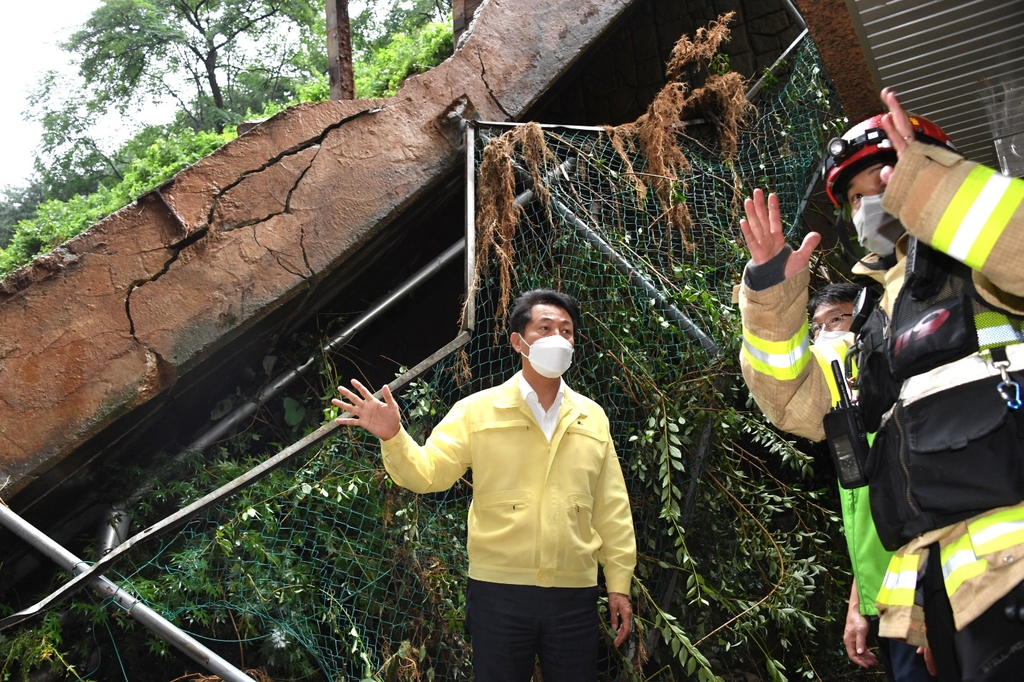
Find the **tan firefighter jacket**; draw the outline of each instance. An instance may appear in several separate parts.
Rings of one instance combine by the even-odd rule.
[[[945,148],[914,142],[904,151],[885,194],[883,208],[899,218],[909,233],[938,251],[944,252],[972,267],[975,287],[983,300],[1013,314],[1024,315],[1024,181],[1003,176],[990,169],[967,160]],[[923,561],[920,550],[933,542],[940,542],[946,584],[958,629],[963,627],[1024,578],[1024,505],[993,511],[951,526],[931,531],[905,546],[894,556],[878,599],[882,635],[920,642],[920,628],[915,629],[914,589]],[[812,361],[806,310],[809,273],[805,271],[756,291],[749,286],[746,272],[738,294],[743,323],[742,372],[752,395],[767,417],[782,430],[814,440],[823,440],[822,418],[832,405],[822,363]],[[905,239],[897,245],[897,264],[886,271],[854,270],[859,274],[872,274],[886,290],[880,304],[888,316],[903,284],[905,271]]]

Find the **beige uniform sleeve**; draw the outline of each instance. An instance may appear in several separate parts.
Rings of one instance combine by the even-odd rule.
[[[1015,313],[1024,314],[1024,218],[1024,181],[1007,177],[988,167],[969,161],[944,147],[914,142],[903,153],[885,193],[883,207],[890,213],[898,217],[909,232],[935,249],[950,255],[973,269],[976,288],[988,302]]]
[[[743,331],[743,341],[741,351],[741,367],[745,381],[755,401],[771,422],[783,431],[818,441],[824,438],[822,419],[831,406],[830,390],[818,362],[812,361],[806,310],[809,273],[806,269],[776,285],[756,292],[743,282],[739,294]]]

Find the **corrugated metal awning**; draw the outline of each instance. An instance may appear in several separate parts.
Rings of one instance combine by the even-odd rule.
[[[967,158],[998,168],[993,139],[1024,133],[1024,0],[846,0],[852,18],[877,86],[894,88],[908,111],[921,115],[940,125]]]

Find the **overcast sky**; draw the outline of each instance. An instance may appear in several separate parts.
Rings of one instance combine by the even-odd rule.
[[[67,39],[101,4],[103,0],[6,0],[3,19],[0,23],[0,93],[4,94],[0,111],[0,139],[3,161],[0,165],[0,187],[25,185],[32,173],[34,153],[40,143],[41,129],[38,123],[25,121],[22,116],[28,107],[28,97],[47,70],[57,70],[73,76],[77,71],[70,63],[71,55],[59,49],[58,43]],[[111,117],[101,123],[97,138],[117,144],[126,139],[137,126],[125,128],[118,125],[119,121]],[[173,115],[173,105],[161,107],[147,106],[140,115],[145,123],[167,123]],[[352,0],[348,6],[353,17],[365,6],[365,0]]]
[[[23,184],[32,171],[33,153],[39,143],[41,129],[37,123],[23,121],[22,114],[28,107],[27,98],[46,70],[55,69],[75,73],[69,65],[69,55],[58,48],[57,43],[67,38],[100,4],[100,0],[30,0],[26,2],[7,2],[0,28],[0,90],[3,94],[3,105],[0,109],[0,140],[4,158],[0,168],[0,187]]]

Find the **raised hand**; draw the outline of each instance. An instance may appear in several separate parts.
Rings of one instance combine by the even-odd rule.
[[[895,93],[887,87],[881,91],[881,100],[890,111],[881,118],[881,126],[886,133],[898,158],[914,139],[914,131],[909,118],[899,102]],[[880,175],[881,180],[888,184],[894,171],[893,167],[887,166],[881,170]]]
[[[336,423],[348,426],[359,426],[383,440],[389,440],[399,433],[401,423],[400,410],[387,385],[382,388],[383,401],[377,399],[364,385],[354,379],[350,382],[358,394],[342,386],[337,387],[339,392],[345,400],[334,398],[331,403],[353,416],[347,418],[338,416]]]
[[[740,226],[754,265],[761,265],[779,254],[786,245],[782,224],[778,198],[774,193],[769,194],[766,202],[763,190],[759,188],[754,190],[753,196],[744,200],[745,219],[741,219]],[[820,242],[821,236],[815,232],[810,232],[805,237],[799,249],[793,251],[788,258],[785,269],[785,277],[790,277],[807,266],[811,254]]]

